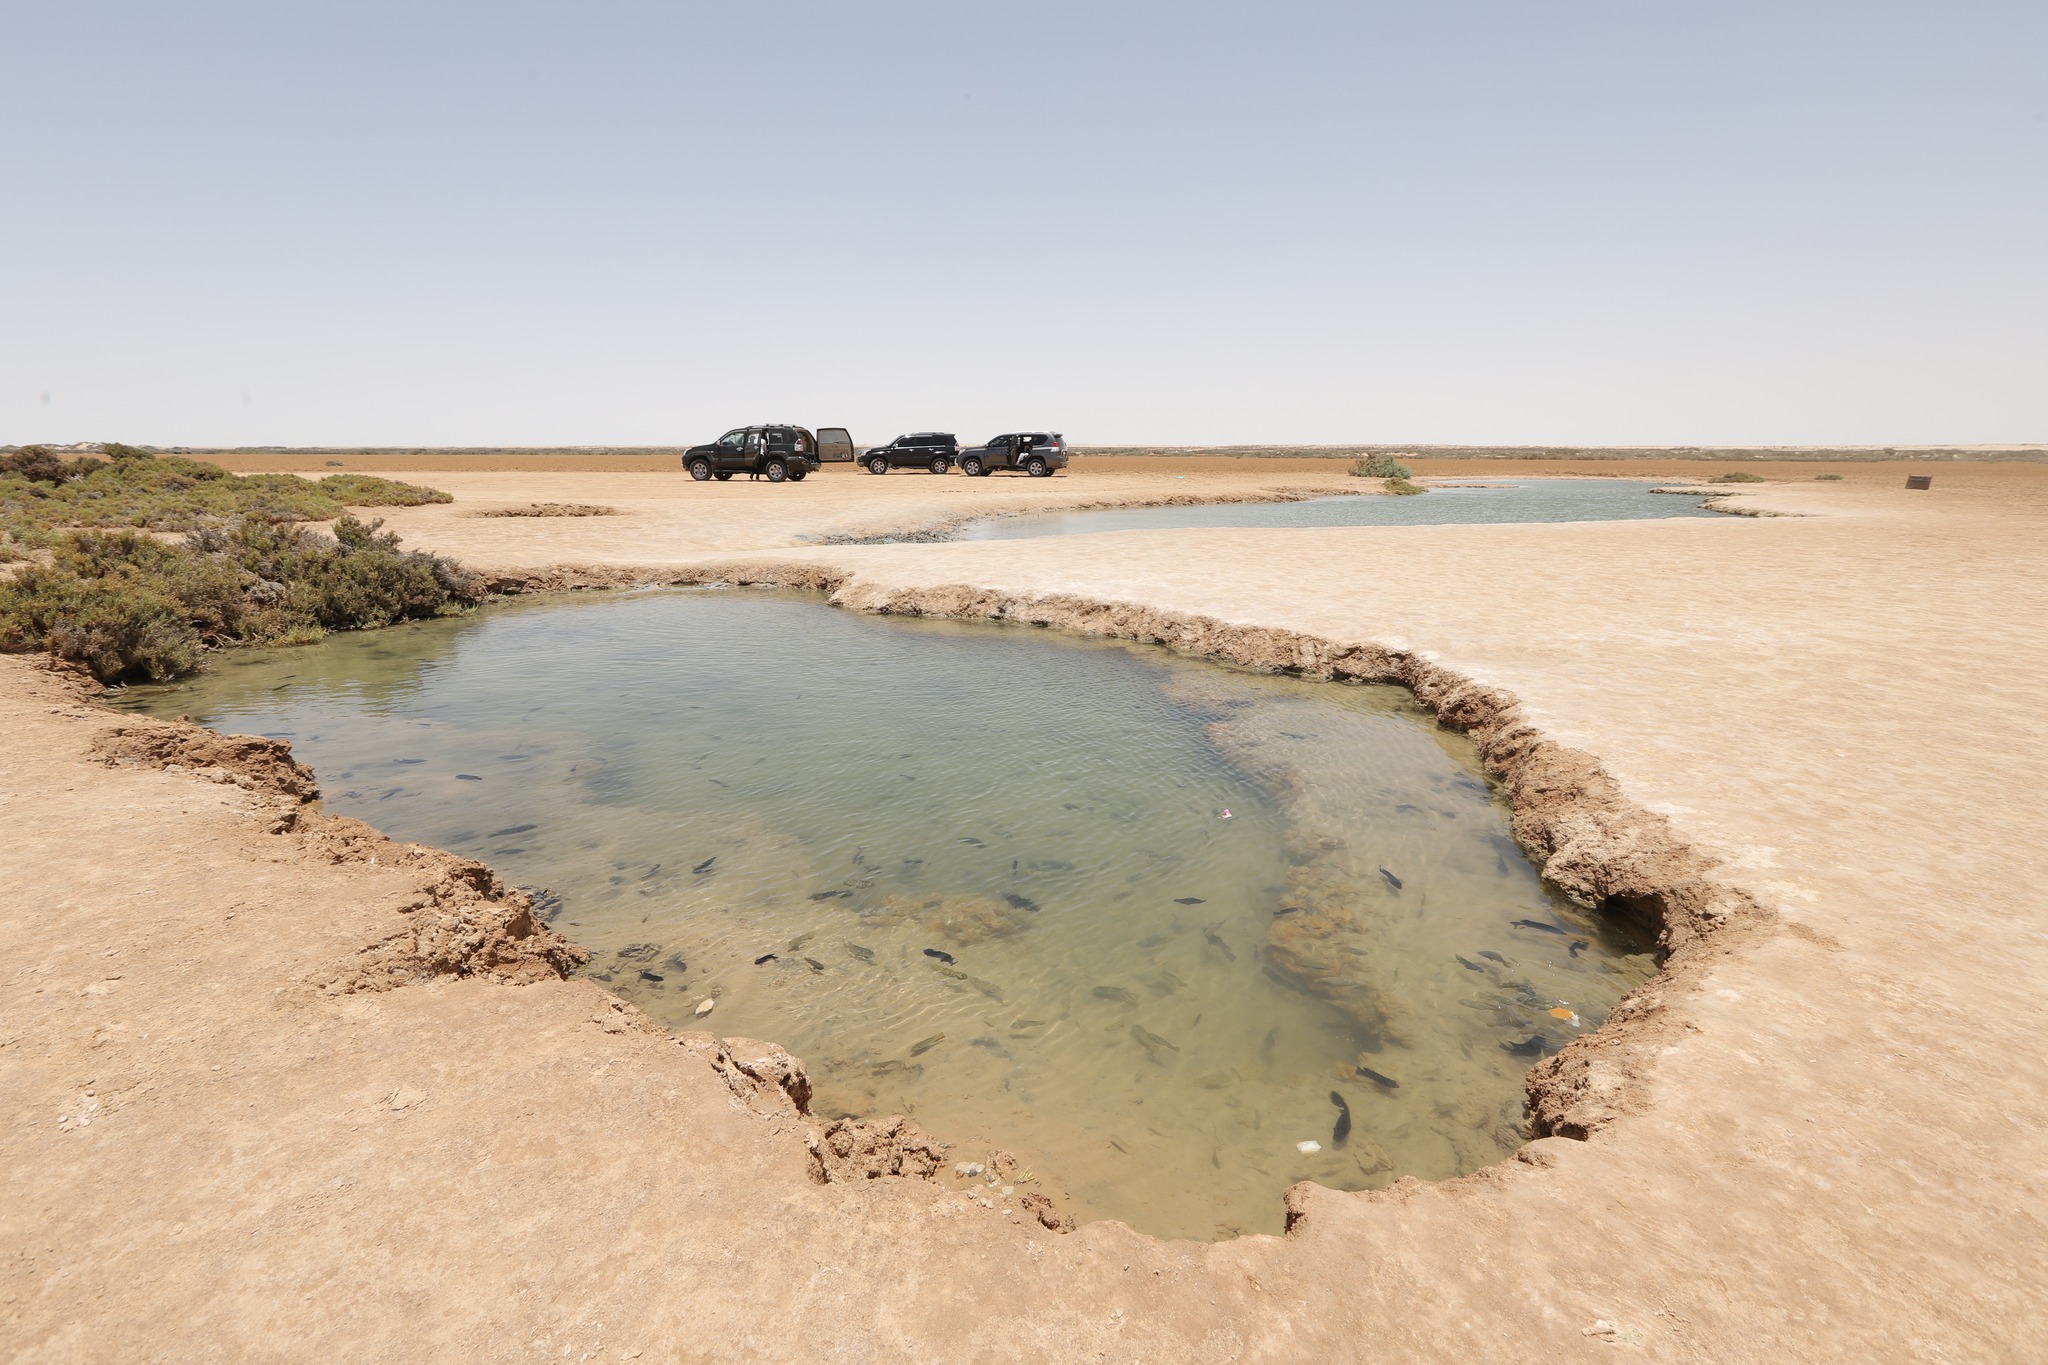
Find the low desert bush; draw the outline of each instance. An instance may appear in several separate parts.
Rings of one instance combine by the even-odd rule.
[[[0,459],[0,531],[30,545],[44,544],[53,533],[74,528],[132,528],[166,531],[188,531],[238,518],[270,522],[331,520],[352,507],[406,506],[453,500],[444,492],[356,474],[331,475],[317,483],[284,473],[235,476],[212,464],[109,445],[110,458],[65,460],[42,447],[27,447]]]
[[[206,649],[238,644],[304,642],[333,630],[361,629],[461,610],[482,599],[481,585],[456,563],[436,555],[400,550],[397,536],[344,514],[334,522],[332,535],[251,515],[199,529],[177,542],[131,529],[69,532],[52,540],[47,563],[32,563],[0,583],[0,650],[40,649],[84,664],[101,680],[171,678],[195,668]]]
[[[1389,477],[1383,483],[1386,493],[1405,496],[1425,493],[1428,489],[1401,477]]]
[[[1412,474],[1411,469],[1388,456],[1380,455],[1369,457],[1360,457],[1354,461],[1349,471],[1351,477],[1408,480]]]
[[[1712,477],[1708,482],[1716,484],[1761,483],[1767,481],[1764,476],[1744,471],[1723,473]]]

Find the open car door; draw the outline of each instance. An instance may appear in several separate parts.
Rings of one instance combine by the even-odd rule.
[[[820,428],[816,431],[817,445],[817,457],[821,462],[851,462],[855,457],[855,449],[848,430],[841,428]]]

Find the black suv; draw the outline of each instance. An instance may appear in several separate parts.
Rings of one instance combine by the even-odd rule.
[[[984,446],[960,452],[957,458],[963,472],[970,477],[982,477],[996,470],[1021,470],[1035,477],[1049,477],[1055,470],[1067,467],[1069,460],[1066,443],[1060,433],[1025,432],[1001,435],[993,438]]]
[[[848,459],[853,445],[846,429],[822,428],[814,435],[810,430],[794,425],[771,424],[731,430],[714,442],[688,448],[681,457],[682,465],[696,481],[728,480],[737,472],[764,476],[771,482],[800,481],[819,468],[821,459]]]
[[[886,445],[865,451],[860,459],[872,475],[886,474],[890,468],[924,468],[935,474],[949,473],[959,448],[956,437],[948,433],[924,432],[902,435]]]

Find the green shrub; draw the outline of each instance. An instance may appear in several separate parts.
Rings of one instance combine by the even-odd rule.
[[[1354,461],[1349,471],[1351,477],[1408,480],[1412,474],[1411,469],[1388,456],[1380,455],[1371,457],[1360,457]]]
[[[1745,471],[1724,473],[1713,477],[1707,482],[1717,484],[1760,483],[1768,481],[1763,476]]]
[[[1387,493],[1401,496],[1421,494],[1427,492],[1426,488],[1401,477],[1389,477],[1384,482],[1383,487]]]
[[[416,551],[402,551],[397,536],[345,514],[335,521],[331,537],[310,529],[249,516],[198,530],[175,543],[133,530],[75,531],[54,538],[48,564],[31,564],[0,583],[0,650],[42,649],[85,664],[103,681],[131,678],[166,679],[196,668],[204,649],[238,644],[304,642],[330,631],[373,627],[460,610],[482,599],[482,585],[452,560]]]
[[[47,543],[52,532],[73,528],[127,527],[183,532],[238,518],[283,522],[333,519],[350,507],[408,506],[453,500],[444,492],[357,474],[329,476],[318,483],[289,474],[232,475],[215,465],[174,456],[156,456],[125,446],[111,460],[62,460],[49,451],[30,446],[0,460],[0,529],[33,546]]]
[[[357,473],[324,476],[317,485],[327,496],[348,507],[404,507],[453,502],[452,495],[442,491]]]

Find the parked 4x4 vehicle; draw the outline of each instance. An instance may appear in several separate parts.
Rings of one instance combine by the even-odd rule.
[[[1049,477],[1054,470],[1067,467],[1069,460],[1066,443],[1060,433],[1024,432],[996,436],[983,446],[958,452],[958,461],[963,472],[971,477],[981,477],[997,470],[1021,470],[1035,477]]]
[[[902,435],[886,445],[866,450],[860,459],[871,474],[879,475],[886,474],[890,468],[924,468],[935,474],[944,474],[950,471],[958,450],[958,440],[950,433],[921,432]]]
[[[764,476],[771,482],[800,481],[819,468],[821,460],[850,459],[853,444],[846,429],[822,428],[816,433],[795,425],[769,424],[731,430],[714,442],[686,449],[680,463],[695,480],[728,480],[739,471]]]

